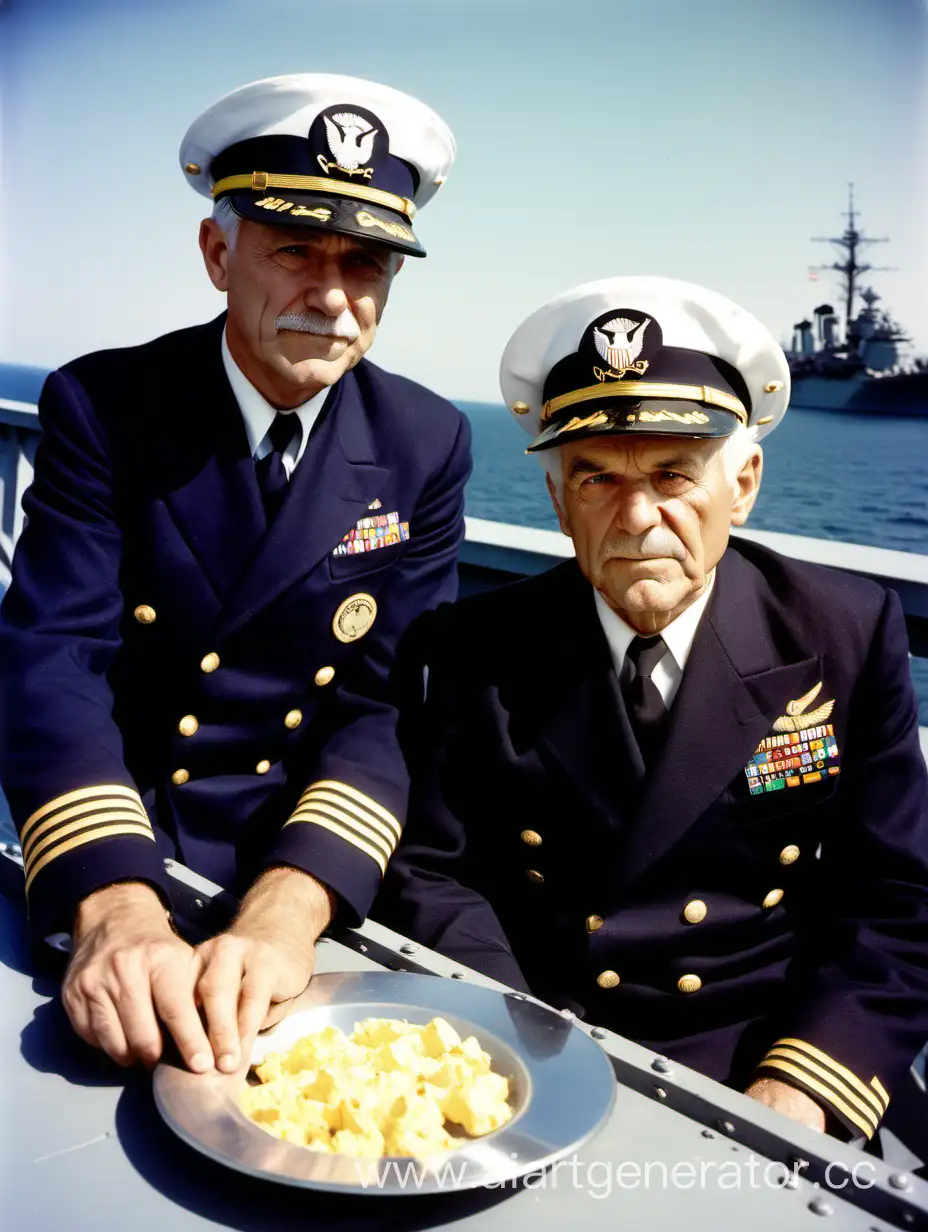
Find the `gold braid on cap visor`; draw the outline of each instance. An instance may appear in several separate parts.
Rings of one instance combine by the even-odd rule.
[[[742,402],[734,396],[708,386],[636,381],[624,381],[608,386],[598,385],[569,392],[552,399],[545,403],[542,410],[541,423],[546,424],[561,410],[580,403],[614,397],[631,398],[667,398],[701,402],[706,405],[718,407],[734,414],[742,424],[747,425],[748,413]]]
[[[417,210],[412,200],[388,192],[360,185],[353,185],[320,177],[285,174],[274,174],[256,171],[249,174],[234,175],[223,178],[214,185],[211,192],[214,199],[226,191],[245,189],[262,192],[272,188],[298,190],[345,196],[379,205],[404,214],[411,222]]]

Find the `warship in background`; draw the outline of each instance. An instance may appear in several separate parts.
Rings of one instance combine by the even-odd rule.
[[[792,404],[809,409],[910,417],[928,417],[928,360],[906,357],[904,350],[912,341],[887,312],[877,307],[881,297],[872,287],[860,285],[861,276],[876,268],[858,259],[861,245],[885,241],[867,237],[857,228],[852,185],[849,196],[848,224],[842,236],[818,241],[836,244],[844,258],[821,268],[836,272],[842,280],[843,303],[843,326],[832,304],[823,303],[814,310],[815,325],[806,318],[793,327],[792,343],[787,353],[792,379]],[[859,297],[863,305],[855,316],[855,301]]]

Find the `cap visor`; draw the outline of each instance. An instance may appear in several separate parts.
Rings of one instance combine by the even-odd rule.
[[[670,435],[711,438],[729,436],[735,429],[739,421],[733,413],[692,402],[658,399],[621,402],[612,399],[600,407],[586,402],[578,408],[580,413],[549,424],[533,441],[526,452],[537,452],[575,440],[601,435],[627,435],[631,434]]]
[[[394,212],[381,207],[339,196],[330,197],[312,193],[277,190],[262,193],[251,191],[235,192],[227,194],[236,213],[244,218],[264,224],[298,228],[302,227],[339,233],[370,241],[411,256],[423,257],[427,254],[408,223]]]

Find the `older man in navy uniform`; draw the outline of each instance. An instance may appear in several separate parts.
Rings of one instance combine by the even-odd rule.
[[[869,1139],[928,1030],[928,797],[898,597],[873,583],[793,561],[728,534],[753,507],[761,477],[760,441],[786,411],[790,379],[782,351],[758,321],[721,295],[663,278],[617,278],[579,288],[539,310],[515,332],[501,364],[504,398],[546,465],[560,525],[573,541],[577,559],[529,580],[446,607],[430,620],[425,723],[410,725],[414,774],[409,821],[376,910],[426,944],[738,1088],[803,1123]]]
[[[209,278],[229,298],[227,315],[137,347],[85,356],[50,376],[39,403],[44,433],[0,629],[3,699],[2,782],[21,835],[30,915],[39,935],[73,930],[74,952],[62,993],[76,1031],[123,1063],[157,1060],[166,1022],[192,1068],[231,1068],[270,1008],[302,990],[311,975],[314,942],[335,909],[347,923],[364,918],[401,830],[407,791],[389,676],[398,635],[421,611],[453,597],[469,455],[467,423],[445,400],[364,360],[403,257],[424,255],[412,219],[444,182],[455,154],[452,133],[427,106],[391,88],[335,75],[296,75],[252,83],[221,99],[192,125],[180,150],[184,176],[215,204],[199,240]],[[194,950],[171,932],[164,861],[171,856],[246,897],[230,932]]]

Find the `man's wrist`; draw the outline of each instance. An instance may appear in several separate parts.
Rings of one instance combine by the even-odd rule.
[[[335,908],[335,895],[326,885],[302,870],[292,866],[279,865],[267,869],[245,896],[231,931],[252,935],[282,927],[288,930],[298,927],[298,934],[294,939],[315,942],[331,921]]]
[[[170,929],[170,915],[157,891],[148,882],[136,881],[110,883],[94,891],[79,902],[75,910],[72,931],[76,942],[84,932],[94,927],[103,920],[129,913],[140,919],[149,919],[153,922],[162,922]]]

